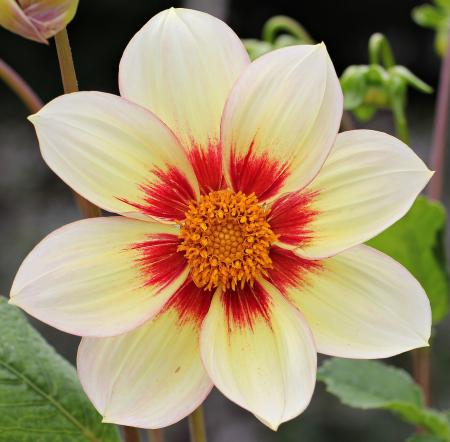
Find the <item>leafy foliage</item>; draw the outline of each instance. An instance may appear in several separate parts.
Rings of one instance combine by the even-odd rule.
[[[354,360],[333,358],[326,361],[320,368],[318,374],[318,379],[325,383],[328,391],[338,397],[343,403],[352,407],[364,409],[384,409],[392,412],[407,422],[421,427],[442,441],[450,441],[450,426],[445,414],[436,411],[425,407],[423,401],[422,392],[405,371],[376,361],[366,360]]]
[[[424,288],[430,300],[433,314],[433,322],[435,323],[441,320],[447,315],[449,308],[449,293],[450,289],[444,247],[444,232],[446,220],[445,210],[441,204],[431,201],[424,197],[419,197],[407,215],[379,235],[368,242],[369,245],[387,254],[405,266],[416,278]]]
[[[28,323],[23,314],[16,308],[7,304],[4,298],[0,298],[0,442],[115,442],[120,440],[116,426],[101,423],[101,417],[90,403],[81,388],[74,368],[54,351]]]

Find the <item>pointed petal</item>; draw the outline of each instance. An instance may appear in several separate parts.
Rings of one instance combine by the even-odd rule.
[[[222,140],[224,151],[224,170],[234,190],[240,190],[247,194],[255,192],[260,200],[271,198],[278,193],[302,189],[316,175],[326,158],[337,134],[342,114],[342,94],[337,76],[324,45],[304,45],[279,49],[259,58],[243,73],[232,90],[222,117]]]
[[[203,190],[216,190],[220,188],[222,177],[221,162],[210,161],[206,164],[201,158],[220,158],[219,134],[221,116],[228,93],[241,72],[249,63],[248,55],[236,34],[224,23],[216,18],[202,12],[186,9],[175,9],[171,8],[156,15],[136,34],[127,47],[121,60],[119,80],[121,95],[148,108],[162,119],[177,135],[189,154]]]
[[[30,119],[35,126],[43,156],[50,168],[72,188],[90,201],[106,210],[135,217],[142,214],[166,220],[183,219],[188,201],[196,198],[198,194],[198,185],[191,165],[174,135],[160,120],[147,110],[111,94],[92,92],[80,92],[56,98]]]
[[[181,323],[175,309],[169,309],[151,321],[124,335],[106,338],[83,338],[79,348],[77,361],[79,376],[84,389],[96,408],[104,417],[103,421],[130,426],[148,428],[158,428],[170,425],[185,417],[201,404],[211,390],[212,385],[201,363],[199,347],[199,326],[195,319],[186,318]]]
[[[304,315],[313,333],[318,352],[335,356],[351,358],[380,358],[389,357],[419,347],[426,346],[430,335],[431,325],[431,313],[429,301],[422,287],[404,267],[386,255],[367,246],[361,245],[347,250],[333,257],[317,261],[311,261],[294,255],[292,251],[280,249],[284,259],[272,258],[274,265],[273,272],[278,274],[279,283],[288,298]],[[308,261],[315,262],[313,266],[304,266]]]
[[[257,418],[274,430],[283,422],[292,419],[303,411],[310,401],[314,389],[316,368],[316,353],[310,330],[297,310],[291,306],[275,288],[266,282],[256,283],[253,289],[248,287],[234,292],[218,293],[214,296],[210,310],[203,324],[201,334],[201,345],[202,359],[210,377],[218,389],[231,400],[255,414]]]
[[[185,258],[176,251],[178,244],[178,227],[129,219],[122,217],[109,217],[83,220],[68,225],[52,233],[36,246],[20,266],[11,290],[11,301],[38,319],[68,333],[85,336],[111,336],[133,329],[156,314],[187,277]]]
[[[307,208],[315,214],[306,227],[311,240],[299,244],[299,253],[305,256],[318,258],[329,256],[366,241],[381,232],[403,216],[409,209],[432,175],[420,158],[406,145],[392,136],[379,132],[367,130],[355,130],[339,134],[331,153],[318,175],[303,192],[313,196]]]

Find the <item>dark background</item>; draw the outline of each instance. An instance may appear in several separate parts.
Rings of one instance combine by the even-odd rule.
[[[78,14],[69,29],[81,89],[117,92],[117,68],[123,50],[129,40],[150,17],[166,7],[184,5],[211,12],[226,20],[241,38],[259,37],[263,23],[274,14],[286,14],[300,21],[316,40],[325,42],[339,75],[348,64],[367,63],[367,42],[370,35],[377,31],[385,33],[391,41],[398,63],[405,65],[435,88],[439,69],[439,60],[433,51],[433,32],[417,27],[410,18],[410,9],[423,2],[410,0],[392,0],[290,1],[286,0],[234,1],[195,0],[174,2],[150,0],[81,0]],[[80,218],[69,191],[48,169],[41,158],[31,125],[25,120],[28,112],[13,94],[0,82],[0,293],[7,296],[16,270],[23,259],[35,244],[53,229]],[[345,442],[353,441],[376,442],[401,442],[413,430],[387,413],[371,411],[363,412],[346,408],[318,385],[312,404],[304,414],[292,422],[281,426],[279,433],[272,433],[248,413],[233,405],[216,392],[207,400],[206,409],[210,442],[234,441]],[[62,93],[54,45],[47,46],[28,41],[0,29],[0,56],[22,74],[45,102]],[[433,347],[433,399],[436,407],[450,408],[450,380],[449,323],[439,325]],[[413,148],[426,160],[429,152],[435,95],[427,96],[412,92],[410,98],[409,117]],[[73,362],[78,339],[33,322],[66,358]],[[368,126],[388,132],[394,131],[389,113],[380,113]],[[170,441],[187,441],[186,422],[169,429]],[[402,355],[389,362],[409,368],[409,355]]]

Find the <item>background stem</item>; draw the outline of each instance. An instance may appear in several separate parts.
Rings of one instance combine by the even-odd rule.
[[[122,427],[123,431],[124,441],[127,442],[140,442],[139,430],[138,429],[133,427],[124,426]]]
[[[423,391],[424,397],[425,405],[430,406],[431,404],[431,377],[430,352],[429,347],[424,347],[414,350],[412,354],[413,372],[415,380],[421,387]]]
[[[162,429],[153,429],[147,431],[148,437],[149,442],[164,442],[164,434]]]
[[[191,413],[188,419],[189,423],[190,439],[191,442],[207,442],[205,425],[203,407],[201,406]]]
[[[14,69],[1,59],[0,60],[0,77],[6,84],[22,101],[32,113],[36,113],[43,105],[42,101],[29,85],[25,81]]]
[[[61,74],[62,81],[65,93],[78,92],[78,84],[70,45],[67,31],[65,28],[55,35],[55,40]],[[96,206],[74,191],[75,199],[80,211],[84,218],[89,218],[101,216],[101,210]]]
[[[439,81],[435,115],[433,140],[430,161],[430,166],[435,172],[428,189],[428,196],[433,199],[440,200],[442,197],[443,185],[446,141],[448,124],[450,97],[450,44],[448,48],[441,66]]]

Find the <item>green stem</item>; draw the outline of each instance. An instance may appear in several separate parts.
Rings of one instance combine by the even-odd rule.
[[[369,42],[369,60],[371,64],[380,65],[380,57],[385,70],[395,66],[395,61],[393,53],[390,45],[387,39],[383,34],[379,33],[375,33],[370,37]]]
[[[295,37],[306,44],[314,44],[314,41],[304,27],[299,23],[295,20],[289,17],[283,16],[275,16],[268,20],[265,24],[262,31],[262,39],[267,42],[273,43],[278,35],[283,32],[287,33]]]
[[[199,406],[195,411],[191,413],[188,419],[189,423],[190,439],[191,442],[207,442],[206,432],[204,418],[204,414],[202,406]]]
[[[65,93],[72,93],[78,91],[78,84],[70,45],[67,31],[65,28],[55,35],[55,39],[57,52],[61,74],[62,81]],[[75,198],[80,211],[85,218],[89,218],[101,216],[101,210],[96,206],[81,196],[74,192]]]
[[[32,113],[36,113],[43,105],[42,101],[38,96],[28,84],[14,69],[1,59],[0,60],[0,77],[6,84],[22,101]]]
[[[410,138],[408,124],[405,112],[401,105],[393,105],[392,110],[394,121],[395,126],[396,136],[406,144],[410,145]]]

